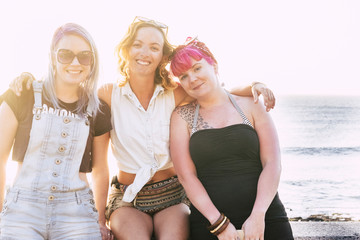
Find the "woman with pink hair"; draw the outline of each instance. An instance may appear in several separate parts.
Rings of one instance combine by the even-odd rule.
[[[172,74],[177,77],[187,94],[195,99],[195,102],[176,108],[172,115],[170,134],[170,149],[172,158],[178,177],[186,192],[187,196],[192,203],[190,219],[190,239],[238,239],[237,230],[243,229],[246,239],[286,240],[293,239],[291,228],[284,208],[277,193],[281,169],[279,143],[275,127],[269,114],[261,104],[255,104],[250,97],[232,95],[221,86],[217,75],[218,67],[217,61],[205,44],[193,38],[186,44],[175,48],[170,67]]]

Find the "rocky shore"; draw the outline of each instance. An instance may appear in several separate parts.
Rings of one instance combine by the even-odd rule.
[[[356,220],[351,217],[345,216],[343,214],[337,213],[335,213],[331,215],[318,214],[310,215],[309,217],[305,218],[299,217],[295,217],[289,218],[290,221],[299,222],[359,222],[359,220]]]
[[[342,239],[351,240],[360,240],[360,221],[352,218],[346,215],[338,213],[335,213],[331,215],[317,214],[311,215],[307,218],[299,217],[294,217],[290,218],[290,223],[292,227],[295,240],[344,240]]]
[[[299,222],[291,221],[290,224],[291,224],[295,240],[344,240],[342,239],[351,240],[360,240],[360,221],[354,222],[338,222],[340,221],[320,222],[321,221],[313,222],[309,221]]]

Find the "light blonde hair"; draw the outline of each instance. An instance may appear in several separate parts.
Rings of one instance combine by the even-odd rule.
[[[125,77],[119,84],[119,86],[124,86],[130,78],[129,71],[129,50],[133,43],[135,39],[137,33],[140,28],[147,27],[152,27],[159,30],[162,34],[164,40],[163,53],[163,59],[160,63],[156,70],[155,77],[155,84],[160,84],[164,89],[169,90],[174,89],[177,85],[170,76],[169,72],[166,68],[169,62],[169,56],[173,53],[174,46],[170,44],[165,33],[162,28],[151,22],[143,22],[135,22],[130,25],[126,34],[119,44],[116,47],[115,52],[118,58],[118,69],[121,75]]]
[[[67,23],[58,28],[55,32],[53,36],[50,48],[50,56],[49,69],[48,74],[44,82],[44,95],[45,99],[52,103],[55,108],[59,108],[59,104],[55,89],[56,58],[55,53],[55,49],[57,44],[64,36],[71,35],[76,35],[81,37],[88,42],[94,55],[94,59],[91,68],[91,72],[87,80],[81,83],[81,86],[79,90],[79,98],[75,112],[80,115],[84,114],[89,104],[90,110],[94,117],[99,109],[99,104],[100,102],[97,95],[97,87],[99,71],[99,58],[97,49],[94,41],[91,36],[84,28],[77,24],[73,23]]]

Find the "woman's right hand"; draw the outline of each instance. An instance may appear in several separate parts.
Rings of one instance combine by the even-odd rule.
[[[232,223],[230,222],[228,226],[225,229],[225,230],[218,235],[217,236],[219,240],[238,240],[240,239],[236,229]]]
[[[102,238],[102,240],[113,240],[114,238],[114,237],[111,231],[106,225],[107,224],[99,224],[100,226],[100,230]]]
[[[22,72],[21,75],[12,80],[10,84],[9,85],[10,89],[18,96],[22,95],[21,94],[23,83],[26,83],[26,88],[29,89],[30,89],[31,86],[33,81],[35,81],[35,80],[34,76],[30,73],[26,72]]]

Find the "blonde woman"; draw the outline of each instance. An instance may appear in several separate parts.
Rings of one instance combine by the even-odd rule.
[[[111,239],[110,231],[106,228],[104,214],[108,182],[108,173],[106,157],[106,145],[99,145],[101,139],[108,139],[111,128],[109,108],[105,103],[101,103],[96,95],[98,76],[98,56],[96,47],[89,33],[82,27],[76,24],[70,23],[60,27],[55,31],[51,44],[49,70],[48,75],[43,82],[33,82],[33,87],[28,90],[24,90],[21,96],[16,96],[10,89],[2,97],[3,102],[0,107],[0,206],[2,210],[0,219],[1,233],[0,239]],[[4,200],[6,168],[6,161],[13,147],[12,159],[18,162],[18,169],[14,184],[9,189]],[[96,196],[97,207],[87,179],[85,173],[93,171],[93,185],[97,192]],[[96,208],[98,207],[103,223],[100,229],[101,219]]]

